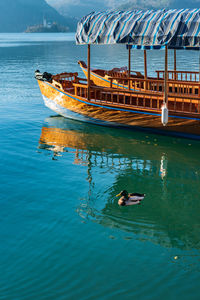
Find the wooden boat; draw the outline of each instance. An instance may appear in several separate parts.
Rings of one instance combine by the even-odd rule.
[[[126,67],[121,67],[119,68],[114,68],[110,70],[98,69],[94,69],[90,71],[90,76],[91,80],[95,85],[100,86],[113,88],[117,88],[128,89],[132,91],[142,91],[149,90],[163,92],[164,90],[164,70],[156,70],[157,77],[145,77],[141,72],[135,71],[130,71],[130,73]],[[199,95],[199,72],[186,71],[182,71],[168,70],[168,93],[172,93],[194,95]],[[88,77],[88,69],[86,64],[83,60],[78,62],[86,78]]]
[[[79,78],[77,73],[63,73],[51,76],[48,81],[43,79],[41,74],[39,74],[40,78],[38,82],[46,106],[65,117],[101,125],[129,127],[149,130],[160,133],[170,134],[188,137],[199,138],[200,134],[200,101],[199,97],[178,95],[172,97],[168,96],[169,120],[167,126],[163,126],[161,122],[161,107],[163,103],[163,93],[150,91],[144,92],[139,91],[131,92],[120,89],[112,89],[93,85],[90,88],[90,100],[88,100],[88,85],[84,83],[84,79]],[[35,76],[38,78],[38,71]]]
[[[128,89],[128,84],[127,80],[128,76],[128,72],[127,67],[122,67],[118,68],[113,68],[112,70],[94,69],[90,71],[91,80],[95,85],[100,86],[117,88],[121,88]],[[88,69],[86,63],[83,61],[77,61],[80,66],[87,79],[88,76]],[[144,78],[144,77],[140,72],[134,71],[133,70],[131,78]]]
[[[168,134],[199,139],[200,137],[200,88],[199,83],[194,82],[195,86],[191,93],[191,82],[186,86],[176,80],[171,84],[168,77],[168,49],[175,48],[189,47],[200,49],[200,32],[197,36],[197,28],[200,28],[200,10],[176,10],[164,11],[160,10],[154,12],[150,11],[144,12],[139,11],[114,13],[115,14],[99,13],[97,14],[93,13],[82,19],[78,24],[76,38],[78,44],[88,44],[88,54],[87,79],[88,80],[78,77],[78,73],[64,73],[53,75],[45,73],[36,72],[36,77],[38,81],[46,106],[65,117],[101,125],[135,128],[151,131],[164,134]],[[90,63],[90,45],[96,43],[108,44],[117,43],[131,43],[138,47],[142,47],[144,43],[146,47],[165,48],[165,65],[164,78],[161,91],[156,84],[156,90],[147,87],[139,88],[135,86],[131,86],[133,80],[130,76],[126,79],[129,88],[125,89],[117,86],[115,89],[112,85],[106,87],[96,84],[91,80]],[[130,31],[130,27],[127,22],[131,19],[131,25],[138,25],[138,18],[139,18],[146,34],[134,32],[135,28]],[[155,23],[148,20],[157,18],[157,31],[155,34]],[[179,16],[181,15],[181,23],[187,22],[187,26],[179,26]],[[100,29],[97,25],[101,18],[104,20]],[[117,32],[113,32],[112,30],[116,24],[122,24],[116,28]],[[194,39],[190,41],[185,37],[189,34],[190,39],[194,34]],[[172,25],[180,30],[171,30],[172,20],[174,20]],[[189,24],[187,20],[193,18],[193,25]],[[165,28],[165,35],[158,29]],[[148,80],[145,74],[145,82],[147,86]],[[177,90],[177,84],[180,84],[181,88]],[[107,25],[112,18],[110,26]],[[134,38],[139,35],[139,40]],[[170,37],[173,32],[174,34],[173,38]],[[124,24],[124,18],[127,20]],[[163,40],[163,36],[167,37]]]

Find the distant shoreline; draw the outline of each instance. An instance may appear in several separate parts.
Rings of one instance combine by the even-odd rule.
[[[58,24],[54,22],[48,27],[41,24],[38,25],[28,26],[26,30],[25,29],[25,33],[57,33],[62,32],[60,33],[65,33],[69,32],[69,27],[63,26]]]

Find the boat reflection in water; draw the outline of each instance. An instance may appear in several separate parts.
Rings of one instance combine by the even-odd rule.
[[[80,199],[77,211],[83,221],[91,220],[107,227],[117,229],[128,234],[128,238],[137,238],[159,244],[165,247],[177,247],[181,249],[199,249],[199,236],[200,232],[199,221],[199,213],[200,205],[198,197],[200,193],[199,180],[199,143],[186,140],[167,137],[148,136],[144,133],[134,132],[96,126],[67,119],[57,116],[46,119],[39,142],[39,148],[51,151],[54,159],[62,159],[57,156],[64,156],[73,153],[73,164],[82,165],[87,170],[88,190],[88,195]],[[141,206],[119,207],[115,196],[121,189],[126,189],[130,192],[143,192],[147,194]]]

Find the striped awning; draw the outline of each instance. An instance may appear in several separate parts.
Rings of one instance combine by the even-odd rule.
[[[77,25],[76,40],[77,44],[124,44],[131,45],[136,48],[141,48],[145,49],[156,48],[160,49],[166,46],[173,49],[185,48],[188,49],[198,49],[200,46],[200,9],[176,9],[164,10],[150,10],[144,11],[140,10],[111,12],[94,12],[82,18]]]

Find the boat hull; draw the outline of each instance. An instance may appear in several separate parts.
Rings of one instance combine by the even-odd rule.
[[[65,117],[77,120],[91,123],[99,125],[121,127],[135,128],[152,132],[183,137],[189,138],[200,139],[200,118],[196,117],[182,116],[178,114],[169,115],[169,121],[166,127],[161,124],[161,115],[159,111],[153,112],[147,109],[139,109],[135,107],[131,108],[122,108],[115,105],[98,103],[94,100],[89,101],[85,98],[63,91],[58,88],[54,87],[51,83],[38,80],[41,92],[46,106],[57,113]]]

